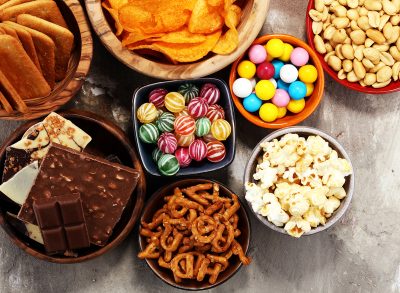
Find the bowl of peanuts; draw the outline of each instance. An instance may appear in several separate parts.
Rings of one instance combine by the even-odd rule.
[[[400,91],[400,0],[310,0],[308,5],[306,21],[307,36],[309,45],[315,50],[326,72],[335,80],[346,87],[361,92],[372,94],[382,94]]]

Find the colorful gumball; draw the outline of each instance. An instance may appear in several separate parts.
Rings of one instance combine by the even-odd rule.
[[[259,98],[262,100],[268,100],[272,98],[275,95],[276,89],[272,82],[268,80],[261,80],[256,84],[255,91],[255,92],[258,98]]]
[[[157,89],[152,90],[149,95],[149,102],[154,104],[156,108],[162,108],[164,105],[164,101],[165,95],[169,92],[165,89],[161,88],[157,88]]]
[[[286,116],[287,111],[286,107],[278,107],[278,114],[277,118],[284,118],[282,117]]]
[[[187,105],[191,100],[192,99],[198,96],[199,96],[199,88],[193,84],[191,83],[184,83],[186,84],[182,84],[178,89],[178,92],[185,97],[185,101]]]
[[[269,81],[273,84],[276,89],[277,87],[277,81],[273,78],[269,79]]]
[[[266,103],[261,106],[259,113],[261,119],[266,122],[272,122],[276,120],[278,116],[278,107],[271,103]]]
[[[189,166],[192,160],[192,159],[189,154],[189,149],[187,148],[178,148],[175,153],[175,157],[176,157],[180,166],[181,167],[183,168]]]
[[[247,112],[254,112],[258,111],[262,104],[262,100],[261,100],[256,96],[257,95],[253,93],[247,97],[243,100],[243,105]]]
[[[215,85],[210,83],[206,83],[201,89],[200,93],[200,97],[204,98],[207,101],[208,105],[213,105],[217,103],[220,99],[220,92],[219,88]]]
[[[254,90],[255,86],[256,86],[257,80],[254,78],[250,79],[250,81],[252,86],[252,90]]]
[[[216,163],[221,161],[225,158],[226,154],[226,149],[223,143],[222,143],[218,141],[214,141],[207,143],[207,160],[213,163]]]
[[[318,74],[317,70],[315,66],[309,64],[309,65],[302,66],[299,70],[299,77],[302,82],[307,83],[313,83],[317,80]]]
[[[174,130],[174,125],[175,117],[172,113],[168,112],[163,112],[165,113],[162,113],[156,122],[156,124],[160,132],[170,132]]]
[[[223,119],[217,119],[212,123],[211,130],[212,135],[218,140],[220,141],[224,141],[225,140],[230,136],[231,132],[231,126],[228,121],[227,121]]]
[[[244,98],[248,96],[252,93],[253,89],[253,86],[250,80],[245,78],[240,78],[235,80],[232,86],[233,93],[238,97],[240,98]]]
[[[273,98],[272,99],[272,103],[278,107],[286,107],[290,101],[290,97],[287,91],[286,91],[282,89],[277,89],[275,94]]]
[[[217,139],[213,136],[211,132],[206,135],[202,137],[205,142],[207,143],[213,141],[217,141]]]
[[[287,91],[289,90],[289,88],[290,84],[286,83],[280,79],[278,79],[277,84],[277,88],[279,89],[283,89]]]
[[[249,49],[249,53],[248,53],[250,61],[254,63],[255,64],[259,64],[265,61],[267,57],[267,53],[265,48],[261,45],[254,45]]]
[[[177,140],[173,134],[171,133],[164,133],[162,134],[161,134],[158,140],[158,148],[164,153],[169,154],[173,154],[177,148]]]
[[[243,78],[245,78],[249,79],[253,78],[256,72],[256,66],[253,62],[246,60],[240,62],[237,68],[238,75]]]
[[[206,99],[201,97],[198,97],[191,100],[187,107],[188,109],[189,114],[193,117],[196,118],[204,117],[205,116],[207,112],[209,107],[208,103]]]
[[[272,63],[265,61],[257,66],[257,76],[259,79],[268,80],[274,77],[275,71],[275,69]]]
[[[154,104],[150,103],[144,103],[138,108],[137,112],[137,116],[138,120],[142,123],[149,123],[153,122],[158,116],[158,112],[157,109]]]
[[[280,77],[280,72],[281,68],[285,65],[284,64],[282,61],[278,60],[274,60],[271,62],[274,67],[275,71],[274,76],[272,76],[276,79],[279,79]]]
[[[207,153],[207,148],[206,144],[203,140],[199,139],[195,139],[194,142],[191,143],[189,147],[189,154],[192,159],[196,161],[200,161],[204,159],[206,157]]]
[[[189,147],[189,145],[193,142],[195,138],[194,134],[186,135],[186,136],[175,133],[175,136],[177,140],[178,146],[183,147]]]
[[[184,135],[185,136],[193,134],[195,131],[195,121],[191,116],[187,115],[181,115],[176,118],[174,124],[175,132],[180,135]]]
[[[307,89],[306,84],[300,81],[296,81],[292,83],[291,83],[289,87],[289,94],[291,98],[295,100],[299,100],[303,99],[306,95],[307,93]]]
[[[212,122],[216,120],[217,119],[224,119],[225,117],[225,113],[223,108],[219,105],[215,105],[217,104],[209,106],[208,110],[206,114],[206,117]]]
[[[303,99],[299,99],[301,100],[291,100],[287,106],[287,110],[295,114],[299,113],[304,109],[305,105],[305,100]]]
[[[206,117],[202,117],[196,121],[196,130],[195,132],[196,136],[201,137],[208,134],[209,133],[211,128],[211,124],[210,120]]]
[[[287,43],[284,43],[283,47],[284,45],[283,54],[279,57],[279,61],[280,60],[284,62],[288,62],[290,60],[290,56],[293,50],[294,49],[292,45]]]
[[[152,153],[152,157],[153,161],[157,163],[159,159],[160,159],[163,154],[163,153],[159,148],[155,148]]]
[[[292,64],[299,67],[303,66],[307,64],[309,60],[309,55],[307,51],[303,48],[299,47],[296,47],[292,52],[290,56],[290,60]]]
[[[159,160],[157,165],[160,172],[162,174],[166,176],[172,176],[178,173],[180,166],[179,168],[179,163],[177,159],[174,155],[168,154],[164,154]]]
[[[170,92],[165,96],[165,100],[164,102],[165,106],[170,112],[174,113],[178,113],[182,111],[185,107],[185,97],[181,94],[177,92]]]
[[[268,55],[269,56],[273,58],[277,58],[283,55],[284,51],[284,44],[282,40],[274,38],[268,41],[265,47]]]
[[[159,137],[159,131],[157,127],[153,124],[151,123],[147,123],[149,124],[144,124],[140,126],[139,131],[139,138],[145,143],[151,144],[156,143]]]
[[[312,83],[306,83],[307,92],[306,93],[306,97],[307,97],[311,96],[314,90],[314,84]]]
[[[286,83],[291,83],[298,79],[298,71],[296,67],[294,65],[290,64],[286,64],[281,68],[280,75],[281,80],[285,82]]]

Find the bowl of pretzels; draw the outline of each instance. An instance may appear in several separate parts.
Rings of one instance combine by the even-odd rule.
[[[247,256],[250,240],[250,224],[248,215],[239,197],[226,187],[215,181],[203,179],[185,179],[166,186],[155,192],[149,200],[141,218],[139,238],[140,250],[138,257],[145,260],[151,269],[161,280],[174,287],[187,290],[204,290],[220,285],[232,277],[243,265],[251,264],[251,258]]]

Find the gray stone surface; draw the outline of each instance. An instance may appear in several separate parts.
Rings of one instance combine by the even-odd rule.
[[[219,292],[238,291],[249,292],[400,292],[400,234],[397,226],[400,207],[399,189],[400,157],[400,100],[398,94],[376,96],[360,94],[346,89],[327,77],[325,97],[320,107],[303,125],[314,126],[337,137],[352,158],[356,174],[356,189],[350,210],[335,227],[317,235],[296,240],[267,229],[252,216],[252,240],[250,253],[254,260],[250,267],[243,268],[229,282],[212,291]],[[75,265],[63,265],[51,264],[36,260],[13,245],[4,232],[0,229],[0,292],[161,292],[170,292],[174,290],[156,278],[143,262],[138,260],[137,230],[117,249],[95,260]],[[117,62],[101,45],[95,36],[95,54],[89,79],[78,97],[68,105],[97,112],[115,121],[129,132],[130,101],[132,93],[136,87],[155,81],[135,73]],[[270,132],[251,125],[238,114],[238,148],[235,161],[225,174],[206,174],[226,183],[235,191],[242,195],[242,172],[253,147],[263,137]],[[287,33],[305,39],[304,23],[307,1],[273,0],[267,20],[261,33]],[[1,122],[0,142],[4,140],[19,123]],[[225,79],[228,75],[228,69],[216,75]]]

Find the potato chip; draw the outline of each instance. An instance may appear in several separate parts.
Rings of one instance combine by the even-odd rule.
[[[124,5],[128,3],[130,1],[126,0],[106,0],[109,4],[111,8],[118,10]]]
[[[189,25],[189,31],[193,33],[202,33],[207,34],[212,33],[221,29],[224,23],[224,21],[218,9],[208,5],[206,0],[198,0],[195,5],[190,18]]]
[[[105,3],[107,2],[103,2],[102,5],[110,14],[113,19],[114,19],[116,32],[115,31],[116,36],[120,36],[123,31],[123,27],[120,22],[119,20],[118,11],[119,10],[111,8]]]
[[[238,42],[238,33],[237,31],[234,27],[233,29],[229,29],[218,41],[216,45],[211,51],[217,54],[226,55],[231,53],[237,48]]]
[[[207,0],[208,5],[215,7],[218,7],[224,5],[225,1],[223,0]]]
[[[177,44],[182,43],[200,43],[206,41],[206,36],[202,34],[196,34],[190,33],[186,27],[182,29],[183,30],[168,33],[161,36],[153,39],[153,41],[158,41],[168,43],[173,43]]]
[[[148,40],[152,40],[155,38],[163,37],[164,33],[149,34],[145,34],[141,32],[137,32],[131,33],[133,32],[128,32],[122,35],[122,45],[125,46],[136,43],[141,41]]]
[[[236,28],[238,25],[239,24],[242,12],[241,8],[239,6],[235,5],[231,5],[225,12],[226,12],[225,17],[225,25],[231,29]]]

